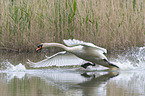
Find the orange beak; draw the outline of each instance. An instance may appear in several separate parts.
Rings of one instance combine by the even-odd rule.
[[[38,48],[37,47],[36,51],[40,50],[41,48],[42,47]]]
[[[37,52],[43,48],[40,46],[38,46],[40,47],[36,49],[36,53]]]

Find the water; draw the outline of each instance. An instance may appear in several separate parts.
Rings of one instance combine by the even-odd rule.
[[[121,54],[115,54],[108,56],[110,61],[120,67],[120,71],[101,71],[105,69],[102,67],[89,67],[89,68],[85,70],[79,66],[72,66],[72,63],[70,67],[64,66],[59,66],[58,62],[53,62],[58,64],[58,66],[51,66],[52,63],[47,64],[47,63],[41,65],[40,63],[35,63],[37,66],[32,66],[30,67],[27,63],[27,59],[28,59],[34,62],[38,62],[43,59],[45,59],[45,55],[43,53],[33,54],[21,54],[11,53],[5,54],[7,53],[1,53],[0,66],[0,91],[1,95],[0,96],[145,96],[145,47],[141,47],[139,48],[135,48]],[[74,63],[78,63],[75,60],[74,61]],[[44,65],[46,66],[47,65],[47,69]],[[84,61],[80,61],[78,62],[82,62]],[[69,58],[71,57],[66,57]]]

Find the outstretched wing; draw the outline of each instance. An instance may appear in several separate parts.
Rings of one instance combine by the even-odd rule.
[[[87,47],[97,48],[95,49],[102,53],[107,53],[107,50],[104,48],[94,45],[93,43],[85,42],[78,40],[72,39],[74,40],[69,39],[67,40],[63,40],[66,45],[69,46],[74,46],[81,45]]]
[[[84,60],[79,58],[72,54],[68,53],[65,52],[67,51],[62,51],[64,52],[59,52],[49,57],[45,57],[47,58],[43,60],[35,63],[36,62],[31,62],[29,59],[27,63],[32,67],[35,68],[47,67],[52,66],[65,66],[80,65],[85,63],[88,62]]]

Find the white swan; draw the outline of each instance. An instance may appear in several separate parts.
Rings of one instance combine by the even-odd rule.
[[[94,64],[87,63],[82,65],[82,67],[87,68],[87,66],[92,65],[90,66],[94,66],[96,64],[101,65],[105,67],[107,67],[114,70],[118,69],[119,67],[109,62],[107,58],[103,53],[107,53],[107,50],[103,48],[97,46],[91,43],[81,41],[73,39],[74,40],[68,39],[70,40],[63,40],[64,42],[67,46],[64,45],[59,43],[41,43],[36,50],[36,52],[37,52],[43,48],[44,47],[58,47],[62,48],[66,51],[71,53],[80,58],[87,61],[94,63]]]

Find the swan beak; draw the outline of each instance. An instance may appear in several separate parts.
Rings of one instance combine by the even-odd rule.
[[[42,45],[38,45],[38,49],[37,47],[36,52],[37,52],[41,51],[42,47]]]
[[[41,51],[41,48],[37,48],[36,51],[37,53],[40,49]]]

